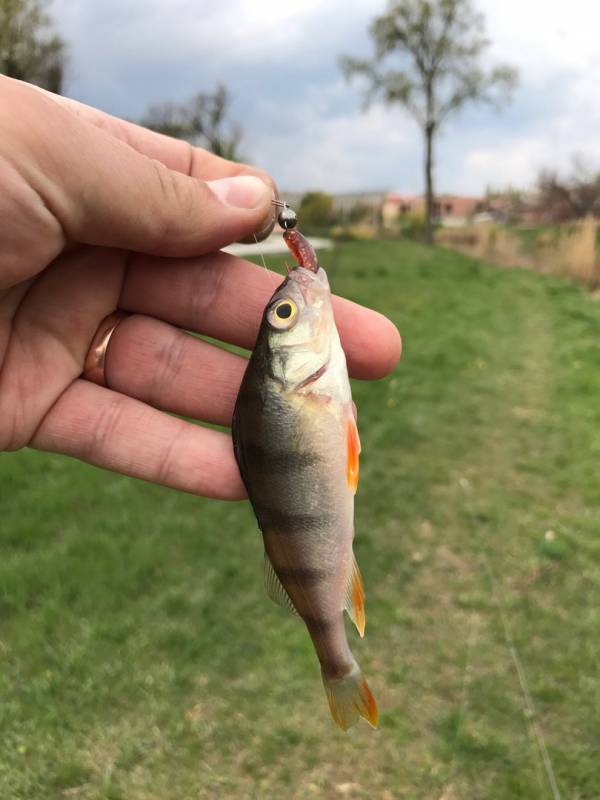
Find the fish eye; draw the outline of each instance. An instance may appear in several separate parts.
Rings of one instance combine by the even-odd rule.
[[[282,330],[286,330],[291,327],[295,320],[298,312],[297,304],[292,300],[287,298],[278,302],[271,310],[269,317],[271,325],[277,329]]]
[[[292,315],[293,311],[292,305],[288,301],[284,301],[277,306],[275,310],[276,316],[280,319],[288,319]]]

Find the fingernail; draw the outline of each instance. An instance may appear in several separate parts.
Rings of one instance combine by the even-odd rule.
[[[238,208],[251,209],[257,208],[271,201],[272,189],[265,184],[260,178],[253,176],[236,176],[207,182],[207,185],[220,200],[227,205]]]

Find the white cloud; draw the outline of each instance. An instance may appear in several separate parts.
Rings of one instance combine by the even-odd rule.
[[[572,71],[583,74],[593,61],[598,62],[597,32],[600,21],[600,6],[589,0],[539,0],[480,0],[479,7],[485,15],[493,43],[494,52],[518,65],[531,81],[544,80],[554,71]]]
[[[553,161],[555,156],[549,143],[539,137],[524,137],[515,143],[500,144],[495,147],[471,150],[464,159],[465,172],[476,175],[476,183],[498,186],[498,179],[501,175],[501,186],[519,186],[531,181],[539,169]]]
[[[288,2],[277,0],[126,0],[55,0],[53,7],[58,26],[71,44],[70,94],[126,117],[138,117],[151,102],[185,97],[222,79],[234,94],[232,113],[245,127],[245,150],[272,172],[281,185],[293,190],[321,186],[334,190],[388,187],[414,192],[421,186],[421,142],[416,124],[402,111],[374,108],[361,115],[359,87],[342,82],[336,59],[341,52],[368,53],[367,21],[386,6],[383,1],[361,0],[350,4],[343,0]],[[437,145],[437,173],[439,189],[474,193],[492,185],[531,183],[542,164],[566,169],[575,152],[598,164],[600,151],[600,104],[596,101],[600,78],[600,51],[597,47],[600,5],[585,0],[495,0],[479,0],[493,44],[493,57],[518,66],[522,80],[513,105],[499,116],[488,110],[468,111],[450,124]]]
[[[374,107],[362,116],[349,113],[330,119],[321,118],[314,110],[300,130],[282,140],[276,137],[266,137],[260,141],[260,151],[264,154],[266,166],[279,165],[277,172],[279,183],[287,189],[333,188],[337,191],[350,191],[364,189],[393,188],[410,182],[415,183],[415,175],[411,174],[415,150],[419,148],[418,129],[409,122],[378,107]],[[310,146],[305,142],[308,135]]]

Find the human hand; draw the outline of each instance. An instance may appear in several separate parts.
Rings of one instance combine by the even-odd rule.
[[[254,344],[263,308],[281,277],[217,249],[255,233],[259,239],[272,229],[274,182],[265,172],[221,159],[209,153],[11,79],[0,77],[0,428],[0,451],[29,447],[71,455],[98,466],[193,493],[232,500],[245,496],[228,435],[172,416],[167,412],[229,426],[246,359],[186,333],[182,328],[250,349]],[[338,297],[335,315],[353,376],[377,379],[392,369],[399,357],[400,339],[394,326],[379,314]],[[128,312],[111,337],[105,360],[106,387],[81,378],[86,355],[100,322],[116,308]]]

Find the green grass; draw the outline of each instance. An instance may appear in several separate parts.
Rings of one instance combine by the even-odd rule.
[[[329,719],[316,660],[303,627],[262,595],[262,543],[247,505],[204,501],[95,470],[65,459],[31,452],[0,455],[0,797],[4,800],[201,800],[205,798],[534,799],[551,797],[532,736],[533,723],[543,732],[563,797],[578,800],[600,798],[600,485],[600,304],[574,285],[519,270],[498,270],[448,251],[407,243],[375,242],[345,244],[326,257],[334,290],[386,312],[402,329],[406,350],[397,373],[376,384],[355,384],[363,451],[357,509],[357,554],[366,583],[368,626],[363,642],[348,628],[352,646],[380,703],[381,725],[376,733],[363,724],[344,736]],[[506,641],[501,610],[522,661],[536,709],[535,719],[529,718]]]

